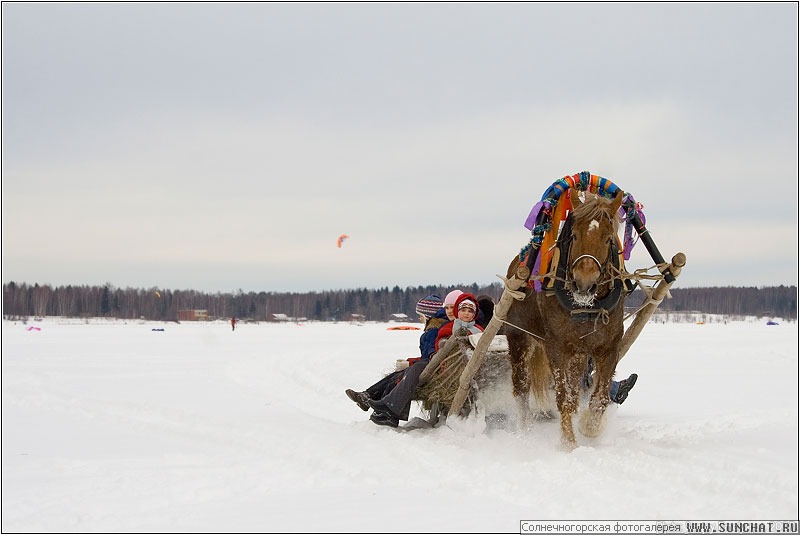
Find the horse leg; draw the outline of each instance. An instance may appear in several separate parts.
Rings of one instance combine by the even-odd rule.
[[[577,445],[572,424],[572,415],[574,412],[576,404],[570,391],[569,393],[565,370],[555,368],[554,375],[556,387],[556,400],[561,419],[561,444],[568,449],[574,449]]]
[[[538,410],[538,414],[543,417],[554,418],[550,412],[553,407],[551,394],[552,390],[552,379],[553,375],[547,357],[546,350],[541,344],[534,342],[528,355],[528,375],[530,379],[531,391]]]
[[[507,337],[509,344],[509,348],[513,389],[513,395],[517,404],[519,420],[519,428],[525,430],[531,427],[534,419],[529,404],[529,393],[531,389],[531,381],[527,370],[526,357],[529,348],[526,345],[526,341],[522,337],[513,335],[509,333]]]
[[[599,358],[594,358],[595,367],[594,388],[590,397],[588,408],[581,413],[579,424],[579,429],[582,434],[587,437],[592,438],[599,436],[605,427],[607,419],[606,412],[607,407],[610,401],[609,396],[609,390],[610,384],[614,371],[616,359],[608,357],[608,352]]]
[[[569,366],[565,367],[555,366],[554,364],[553,369],[555,382],[556,396],[556,400],[561,419],[561,442],[563,446],[570,450],[577,447],[572,421],[572,417],[578,406],[578,390],[571,377]]]

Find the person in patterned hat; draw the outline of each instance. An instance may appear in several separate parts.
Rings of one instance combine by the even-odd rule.
[[[419,316],[420,320],[423,324],[427,324],[428,320],[434,316],[443,306],[443,301],[438,295],[430,295],[417,302],[415,310]]]

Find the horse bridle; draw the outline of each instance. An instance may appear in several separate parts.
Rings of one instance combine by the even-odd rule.
[[[598,268],[602,273],[604,269],[604,265],[600,263],[600,262],[595,256],[588,254],[582,254],[575,259],[572,263],[570,267],[569,274],[571,280],[571,274],[574,269],[576,264],[583,258],[588,258],[594,261]]]
[[[624,285],[622,278],[612,275],[608,276],[609,280],[599,282],[598,286],[611,282],[611,288],[607,295],[596,302],[593,309],[579,309],[570,297],[567,288],[572,281],[572,271],[578,261],[584,258],[591,258],[598,266],[602,275],[610,273],[609,265],[613,266],[613,271],[619,272],[620,266],[618,245],[613,237],[609,240],[609,251],[605,264],[601,263],[595,256],[587,254],[580,255],[573,262],[569,262],[569,254],[574,237],[572,233],[573,217],[571,213],[567,218],[556,242],[556,246],[559,250],[559,258],[553,287],[559,302],[564,309],[571,312],[571,318],[576,321],[582,321],[596,318],[601,315],[605,315],[618,305]]]

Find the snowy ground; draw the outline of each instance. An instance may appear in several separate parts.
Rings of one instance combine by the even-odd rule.
[[[520,519],[716,519],[796,519],[798,510],[798,331],[796,322],[767,327],[764,322],[649,324],[618,368],[618,377],[637,371],[641,377],[624,405],[611,409],[606,433],[592,442],[579,436],[580,447],[569,454],[560,449],[556,422],[538,422],[531,433],[487,426],[481,421],[457,422],[436,429],[401,432],[376,426],[342,392],[349,387],[363,389],[389,370],[395,359],[416,356],[420,331],[387,331],[387,324],[242,324],[232,333],[229,324],[80,322],[50,318],[40,322],[2,322],[2,531],[7,532],[175,532],[317,531],[372,532],[519,532]]]

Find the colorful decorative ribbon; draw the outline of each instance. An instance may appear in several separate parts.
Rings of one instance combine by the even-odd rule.
[[[525,221],[524,226],[533,233],[530,243],[521,250],[519,257],[523,262],[530,253],[537,255],[531,275],[542,275],[548,272],[553,253],[552,248],[555,243],[562,223],[572,209],[570,197],[561,195],[571,188],[587,191],[606,198],[613,199],[621,189],[609,179],[584,171],[573,175],[568,175],[555,181],[544,193],[540,201],[534,205]],[[623,254],[624,260],[629,260],[633,248],[638,241],[638,235],[633,239],[634,230],[632,221],[635,213],[639,214],[644,224],[645,218],[642,211],[643,205],[635,201],[631,194],[626,194],[620,212],[620,217],[626,220]],[[533,281],[536,291],[541,291],[541,283],[538,279]]]

